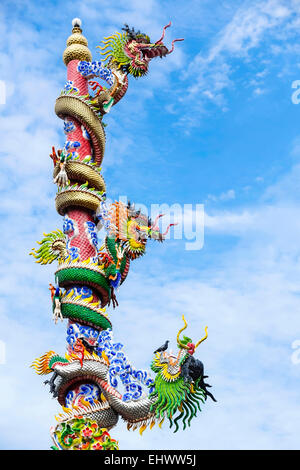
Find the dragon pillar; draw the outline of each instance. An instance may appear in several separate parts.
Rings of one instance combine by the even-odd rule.
[[[67,81],[55,105],[55,112],[63,121],[66,138],[63,148],[56,151],[53,146],[51,156],[54,166],[53,181],[57,186],[56,209],[63,218],[63,228],[44,235],[39,247],[30,252],[40,264],[58,261],[54,283],[50,288],[54,321],[67,319],[67,353],[62,356],[51,351],[36,359],[32,365],[39,374],[52,374],[45,382],[64,410],[57,418],[57,424],[50,429],[55,449],[110,450],[118,449],[118,443],[108,434],[122,416],[130,428],[143,430],[148,426],[160,423],[167,417],[177,432],[180,420],[186,428],[208,395],[214,399],[205,382],[203,363],[193,357],[196,348],[207,336],[195,344],[187,337],[180,338],[180,334],[187,326],[187,322],[177,335],[178,355],[174,356],[167,352],[167,346],[156,349],[151,367],[156,376],[153,380],[148,372],[136,369],[128,360],[122,344],[114,341],[111,322],[106,311],[107,306],[118,307],[116,292],[128,275],[131,262],[144,254],[148,239],[163,241],[167,232],[161,233],[158,224],[160,216],[153,221],[136,209],[133,204],[116,201],[107,207],[105,183],[101,171],[105,148],[104,117],[125,94],[128,86],[128,76],[141,77],[147,73],[150,61],[155,57],[163,57],[174,51],[174,43],[180,39],[173,40],[171,50],[164,45],[165,25],[161,38],[153,44],[147,35],[126,25],[122,30],[104,39],[100,48],[103,61],[93,61],[86,38],[82,35],[81,21],[74,18],[72,33],[67,40],[67,46],[63,54],[63,60],[67,68]],[[104,226],[107,235],[99,243],[97,230]]]

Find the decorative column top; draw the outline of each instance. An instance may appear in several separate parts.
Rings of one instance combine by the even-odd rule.
[[[63,54],[63,60],[66,66],[72,60],[79,60],[92,61],[92,55],[88,47],[88,42],[86,38],[82,35],[81,22],[80,18],[74,18],[72,21],[72,27],[73,25],[72,33],[67,40],[67,46]]]

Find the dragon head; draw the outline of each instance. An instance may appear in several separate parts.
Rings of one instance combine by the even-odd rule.
[[[196,343],[196,344],[192,342],[192,339],[184,335],[182,339],[180,339],[180,335],[187,327],[187,323],[183,314],[182,318],[184,322],[184,327],[182,327],[179,331],[177,335],[177,343],[179,348],[182,349],[186,349],[189,354],[193,355],[197,347],[206,339],[208,335],[207,331],[207,327],[205,327],[205,336]]]
[[[153,224],[150,218],[149,218],[134,207],[130,202],[126,205],[119,201],[117,201],[111,205],[107,218],[109,222],[109,227],[108,229],[110,237],[115,237],[117,241],[119,241],[129,258],[134,259],[144,254],[145,252],[147,240],[151,238],[162,242],[170,227],[175,224],[170,224],[165,232],[161,233],[158,226],[158,220],[162,215],[160,214],[155,220]]]
[[[145,75],[148,71],[149,62],[155,57],[163,57],[174,51],[174,43],[177,41],[181,41],[184,39],[176,39],[172,41],[172,46],[170,50],[164,45],[163,40],[166,28],[171,27],[171,22],[164,27],[161,38],[153,44],[148,35],[135,30],[127,25],[121,30],[125,31],[122,34],[118,32],[102,41],[103,46],[96,46],[102,50],[101,55],[105,56],[104,60],[106,64],[115,65],[118,69],[122,69],[126,73],[138,77]]]

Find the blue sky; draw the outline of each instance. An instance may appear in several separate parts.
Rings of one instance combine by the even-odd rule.
[[[186,41],[176,44],[175,52],[163,60],[153,60],[148,77],[130,81],[128,93],[106,118],[107,144],[103,170],[109,196],[115,198],[124,195],[139,204],[191,204],[193,209],[179,222],[186,223],[192,218],[196,204],[205,204],[205,245],[198,251],[185,250],[186,240],[169,239],[163,244],[149,243],[146,256],[132,264],[130,275],[118,294],[120,308],[110,312],[116,339],[124,343],[127,354],[137,367],[148,368],[154,349],[169,337],[174,350],[183,312],[188,320],[190,331],[200,338],[207,323],[210,336],[196,353],[204,363],[218,403],[207,403],[189,430],[174,435],[166,426],[145,431],[142,438],[138,433],[126,431],[122,423],[111,433],[124,449],[298,449],[300,428],[299,391],[300,366],[291,346],[300,337],[299,242],[300,151],[299,106],[292,103],[292,82],[300,79],[300,2],[290,0],[236,1],[92,1],[38,2],[21,0],[17,2],[2,1],[0,8],[0,78],[6,85],[6,104],[0,105],[1,199],[1,252],[0,340],[6,344],[6,362],[0,365],[0,449],[48,449],[50,444],[49,429],[59,408],[29,365],[34,358],[51,349],[63,353],[65,346],[65,325],[52,325],[48,286],[53,280],[54,266],[44,267],[34,264],[28,253],[43,233],[62,226],[54,207],[55,188],[51,180],[52,164],[48,156],[52,146],[61,147],[65,141],[61,121],[54,115],[54,102],[65,82],[66,70],[61,58],[74,16],[80,18],[94,58],[99,58],[96,47],[103,37],[118,30],[126,23],[147,33],[155,40],[160,37],[162,27],[171,20],[173,26],[166,31],[166,44],[176,37],[184,37]]]

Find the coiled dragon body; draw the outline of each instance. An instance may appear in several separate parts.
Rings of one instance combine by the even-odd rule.
[[[50,386],[50,390],[63,407],[64,414],[58,416],[58,425],[50,431],[56,448],[67,449],[118,448],[107,432],[116,424],[120,415],[130,427],[144,429],[149,423],[151,428],[157,419],[161,423],[166,415],[171,420],[176,411],[190,422],[202,400],[206,398],[206,391],[199,386],[200,377],[186,381],[181,371],[189,353],[182,346],[179,351],[180,359],[174,367],[172,357],[156,354],[152,367],[157,376],[154,381],[146,371],[137,370],[130,364],[120,343],[115,343],[112,334],[112,326],[105,309],[109,305],[116,307],[118,303],[115,292],[126,279],[132,261],[144,254],[148,238],[163,241],[167,232],[161,233],[158,226],[159,215],[154,222],[135,209],[134,205],[117,201],[108,208],[105,203],[106,187],[101,172],[106,140],[102,117],[125,95],[128,85],[128,75],[139,77],[146,74],[152,58],[165,56],[174,50],[174,40],[170,51],[162,42],[166,26],[160,39],[152,44],[148,36],[126,26],[121,33],[117,33],[105,39],[101,47],[104,61],[92,61],[87,41],[82,34],[80,21],[76,19],[63,56],[67,69],[67,82],[55,105],[55,112],[64,122],[64,131],[67,138],[63,149],[50,153],[54,165],[53,180],[58,188],[55,202],[58,213],[63,216],[63,228],[44,235],[39,248],[30,252],[41,265],[58,261],[55,277],[56,286],[50,285],[54,320],[68,319],[67,352],[64,357],[50,351],[36,360],[32,365],[39,374],[52,374],[51,379],[46,381]],[[104,226],[107,233],[100,245],[97,231]],[[125,391],[122,395],[117,389],[120,380]]]

